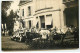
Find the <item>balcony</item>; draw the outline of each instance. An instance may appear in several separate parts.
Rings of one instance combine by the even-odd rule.
[[[63,4],[71,4],[78,3],[78,0],[63,0]]]
[[[54,7],[46,7],[48,8],[39,9],[34,12],[36,12],[44,10],[51,9]]]

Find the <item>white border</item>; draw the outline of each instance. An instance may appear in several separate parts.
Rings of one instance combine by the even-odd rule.
[[[77,49],[65,49],[65,50],[40,50],[40,51],[6,51],[8,53],[10,52],[10,53],[15,53],[15,52],[18,53],[19,52],[19,53],[23,53],[23,52],[25,53],[28,52],[28,53],[44,53],[45,52],[45,53],[53,53],[54,52],[54,53],[79,53],[80,52],[80,48]],[[1,37],[1,5],[0,5],[0,37]],[[1,1],[12,1],[12,0],[0,0],[0,4],[1,4]],[[80,47],[80,36],[79,36],[79,47]],[[1,50],[1,48],[0,48],[0,52],[5,53],[5,52]],[[1,47],[1,38],[0,38],[0,47]],[[80,4],[79,4],[79,7],[80,7]],[[79,17],[80,17],[80,14],[79,14]],[[80,10],[80,8],[79,9]],[[80,21],[79,22],[80,23]],[[79,29],[80,30],[80,28]],[[79,11],[80,12],[80,11]],[[79,19],[80,20],[80,19]],[[80,25],[79,25],[80,26]],[[80,35],[80,34],[79,34]]]

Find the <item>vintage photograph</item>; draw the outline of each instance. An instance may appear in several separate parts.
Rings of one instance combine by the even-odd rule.
[[[2,48],[1,46],[2,51],[21,51],[36,50],[34,51],[39,50],[52,50],[57,49],[55,50],[60,49],[72,49],[76,48],[75,49],[79,48],[79,0],[14,0],[8,1],[8,0],[6,1],[1,1],[1,44]]]

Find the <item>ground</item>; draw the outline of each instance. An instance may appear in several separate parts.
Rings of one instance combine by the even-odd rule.
[[[1,40],[2,44],[2,50],[5,51],[16,51],[14,50],[18,51],[19,49],[19,51],[30,50],[38,50],[42,49],[40,50],[47,49],[65,49],[70,48],[68,49],[73,48],[79,48],[78,42],[77,44],[75,44],[67,45],[67,42],[66,45],[59,44],[56,45],[56,43],[55,45],[53,41],[53,43],[47,42],[43,43],[42,41],[42,43],[38,42],[40,41],[36,42],[33,41],[29,43],[21,42],[12,41],[10,38],[10,36],[2,36],[1,38],[2,42]]]
[[[2,36],[2,50],[28,50],[29,49],[29,45],[26,45],[25,43],[13,41],[10,39],[10,36]]]

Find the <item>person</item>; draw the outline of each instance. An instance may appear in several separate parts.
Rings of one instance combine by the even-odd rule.
[[[51,28],[49,35],[49,40],[52,44],[53,43],[54,37],[54,35],[57,35],[57,31],[56,33],[57,29],[55,26],[55,28]]]
[[[74,39],[75,43],[77,41],[79,41],[79,31],[77,27],[75,27],[75,29],[73,33],[74,33]]]
[[[44,43],[47,39],[48,41],[49,33],[50,33],[49,30],[43,29],[41,30],[40,31],[40,35],[42,35],[41,39],[42,39]]]

